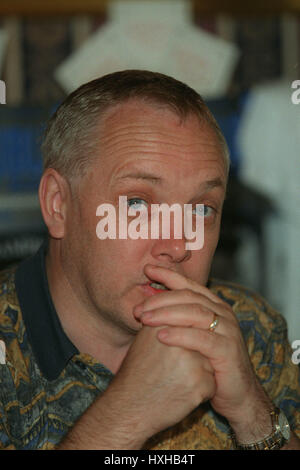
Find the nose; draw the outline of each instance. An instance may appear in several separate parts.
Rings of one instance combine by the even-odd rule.
[[[170,263],[180,263],[189,259],[191,255],[191,251],[186,249],[186,241],[184,238],[180,239],[170,238],[172,239],[164,239],[160,238],[153,243],[151,253],[153,257],[160,261],[166,261]]]

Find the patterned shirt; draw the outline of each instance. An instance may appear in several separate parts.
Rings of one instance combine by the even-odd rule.
[[[0,273],[0,449],[55,449],[77,420],[93,402],[108,387],[113,375],[106,367],[87,354],[80,353],[67,337],[61,325],[50,295],[45,268],[45,244],[37,254],[21,263],[18,267],[10,268]],[[283,317],[275,311],[258,295],[238,285],[211,280],[207,286],[217,295],[231,305],[238,319],[253,366],[260,381],[273,402],[284,411],[294,432],[300,437],[300,380],[299,367],[292,363],[292,350],[288,342],[286,323]],[[145,445],[144,449],[170,450],[231,449],[228,423],[223,417],[217,414],[208,402],[198,407],[178,424],[152,437]]]

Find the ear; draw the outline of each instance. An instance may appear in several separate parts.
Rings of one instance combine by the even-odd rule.
[[[66,230],[66,221],[68,202],[70,199],[70,190],[69,185],[65,178],[52,168],[45,169],[45,171],[41,179],[39,187],[39,197],[40,205],[44,221],[48,228],[49,233],[53,238],[58,239],[64,238]]]

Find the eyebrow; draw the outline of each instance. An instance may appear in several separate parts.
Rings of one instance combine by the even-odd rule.
[[[129,173],[121,176],[116,179],[119,180],[130,179],[141,180],[145,180],[154,183],[162,183],[163,179],[153,174],[145,172],[135,172],[133,173]]]
[[[206,191],[219,187],[223,188],[224,190],[226,189],[226,185],[223,180],[219,177],[216,178],[208,181],[206,181],[199,185],[202,190],[202,186],[203,186],[205,191]]]
[[[164,181],[163,180],[162,178],[150,173],[144,172],[136,172],[132,173],[129,173],[121,176],[116,180],[125,180],[130,179],[147,181],[153,184],[160,184]],[[213,189],[217,187],[222,187],[220,188],[226,189],[226,185],[223,180],[219,177],[203,182],[200,185],[200,190],[204,191],[208,191]]]

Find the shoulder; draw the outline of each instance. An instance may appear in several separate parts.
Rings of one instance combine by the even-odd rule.
[[[17,325],[20,313],[20,308],[15,286],[15,273],[17,266],[14,266],[0,272],[0,334],[7,330],[8,326]]]
[[[13,267],[0,272],[0,340],[5,344],[6,363],[15,370],[21,370],[24,376],[28,376],[26,357],[31,354],[28,345],[27,337],[21,309],[18,299],[15,284],[15,276],[16,266]]]
[[[13,266],[6,269],[0,271],[0,301],[5,295],[9,295],[15,291],[15,282],[14,284],[15,276],[15,272],[18,266],[14,265]]]

